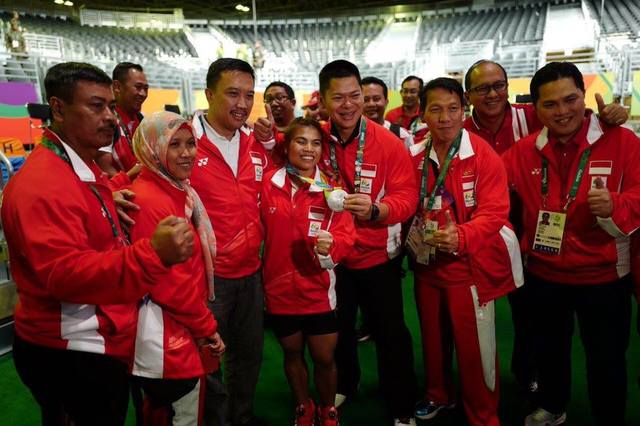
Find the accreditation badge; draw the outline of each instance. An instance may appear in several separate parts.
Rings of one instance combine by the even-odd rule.
[[[414,218],[408,233],[406,242],[406,246],[413,259],[418,263],[425,265],[429,265],[430,250],[430,246],[424,243],[423,236],[425,223],[420,214],[417,214]]]
[[[255,165],[255,179],[257,182],[261,182],[263,177],[263,167],[260,165]]]
[[[322,225],[322,222],[314,221],[310,221],[308,232],[308,237],[317,237]]]
[[[542,210],[540,210],[538,217],[533,246],[533,250],[542,253],[552,255],[559,255],[561,248],[566,220],[566,214],[564,213]]]
[[[372,185],[373,179],[369,178],[363,178],[365,177],[361,178],[360,187],[360,192],[366,194],[371,194],[372,192]]]

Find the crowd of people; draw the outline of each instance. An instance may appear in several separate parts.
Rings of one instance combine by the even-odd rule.
[[[509,104],[507,73],[500,64],[486,59],[471,65],[462,83],[446,76],[428,81],[409,75],[401,84],[402,105],[384,114],[389,102],[387,84],[374,76],[362,78],[356,65],[342,59],[329,63],[319,72],[319,88],[303,107],[305,117],[295,117],[295,90],[283,81],[271,82],[264,92],[265,115],[248,124],[255,98],[255,70],[241,59],[220,58],[211,64],[206,79],[207,111],[197,111],[191,121],[171,112],[140,113],[150,87],[140,64],[118,63],[111,78],[91,64],[67,62],[50,67],[44,81],[52,118],[41,143],[4,190],[1,214],[20,300],[15,313],[14,361],[18,374],[41,408],[43,425],[124,425],[130,391],[134,396],[138,425],[254,426],[267,424],[254,415],[253,404],[261,366],[266,318],[283,351],[285,373],[295,401],[291,421],[298,426],[338,426],[339,408],[357,395],[361,376],[355,323],[360,309],[375,342],[380,390],[387,405],[390,425],[416,425],[460,404],[470,426],[499,426],[500,377],[496,347],[495,300],[508,295],[515,331],[512,376],[537,408],[522,421],[528,426],[564,424],[571,388],[571,343],[576,315],[587,360],[587,381],[594,422],[598,425],[625,425],[627,371],[625,354],[630,340],[632,292],[637,289],[640,264],[634,232],[640,225],[640,142],[623,124],[628,119],[625,109],[596,95],[597,113],[586,108],[584,79],[575,64],[552,62],[539,69],[530,81],[532,104]],[[413,273],[422,342],[424,389],[418,391],[411,336],[405,322],[402,282],[404,256]],[[311,356],[317,400],[312,399],[305,349]],[[461,398],[457,400],[452,369],[454,349],[460,378]],[[474,106],[465,118],[466,104]]]

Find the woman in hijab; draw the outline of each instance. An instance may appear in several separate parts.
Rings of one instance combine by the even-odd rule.
[[[210,221],[198,195],[190,185],[189,181],[196,154],[196,143],[190,123],[175,113],[161,111],[144,118],[133,137],[133,149],[143,169],[132,187],[140,210],[131,214],[135,223],[130,230],[132,240],[150,236],[159,220],[171,215],[174,223],[164,223],[169,226],[186,220],[194,230],[193,253],[189,260],[171,268],[166,280],[159,282],[143,301],[140,308],[132,373],[145,394],[144,424],[196,425],[200,423],[201,413],[199,402],[200,378],[216,367],[212,364],[224,352],[224,345],[216,331],[217,324],[206,303],[214,298],[213,269],[216,250],[215,236]]]

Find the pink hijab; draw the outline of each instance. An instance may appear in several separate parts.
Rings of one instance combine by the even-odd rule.
[[[200,238],[203,249],[203,254],[210,301],[215,300],[214,281],[214,263],[216,255],[216,238],[211,222],[200,198],[187,179],[178,181],[169,171],[167,164],[167,153],[170,142],[177,131],[181,129],[188,129],[193,135],[193,129],[190,123],[179,115],[172,112],[160,111],[144,118],[137,129],[133,137],[133,149],[136,156],[142,165],[162,178],[175,188],[186,192],[185,214],[192,222]]]

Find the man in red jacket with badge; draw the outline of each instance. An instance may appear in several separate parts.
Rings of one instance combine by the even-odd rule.
[[[410,228],[407,243],[410,254],[415,261],[415,291],[421,326],[425,371],[425,398],[416,406],[416,417],[426,420],[433,418],[443,409],[452,407],[457,400],[453,384],[452,355],[455,346],[462,391],[462,404],[470,426],[496,426],[500,424],[497,412],[499,392],[499,380],[495,334],[495,300],[523,284],[522,264],[516,236],[508,223],[509,201],[506,174],[500,158],[485,141],[461,128],[463,113],[463,89],[455,79],[438,78],[427,83],[421,98],[424,120],[430,129],[426,140],[412,146],[413,169],[420,183],[420,205]]]
[[[208,376],[205,409],[205,421],[207,425],[232,426],[263,424],[253,415],[253,399],[261,365],[263,342],[263,289],[261,279],[260,247],[263,240],[263,228],[260,220],[259,195],[268,159],[267,153],[261,144],[255,140],[252,131],[245,123],[253,107],[255,74],[251,66],[240,59],[221,58],[212,63],[207,74],[207,86],[205,92],[209,105],[209,111],[196,113],[193,120],[194,131],[198,139],[198,152],[191,180],[205,207],[216,232],[217,252],[215,263],[215,300],[209,305],[218,322],[218,330],[227,348],[223,367],[224,377],[218,372]]]
[[[348,193],[343,208],[354,215],[356,230],[356,242],[353,250],[336,269],[339,334],[336,356],[338,371],[338,402],[356,393],[360,377],[355,330],[357,306],[361,305],[369,315],[377,351],[380,385],[396,425],[415,424],[413,417],[413,403],[415,396],[415,379],[410,335],[404,321],[401,282],[401,266],[398,260],[401,247],[401,224],[415,212],[417,201],[417,191],[409,157],[401,141],[385,128],[362,116],[363,100],[360,75],[357,67],[346,60],[338,60],[325,65],[319,76],[321,101],[331,119],[324,125],[323,156],[320,166],[326,173],[336,178]]]
[[[571,384],[571,345],[575,315],[578,320],[581,339],[587,356],[587,379],[593,416],[597,425],[624,425],[627,382],[625,356],[629,341],[631,310],[631,289],[629,252],[630,236],[640,225],[640,141],[631,131],[620,127],[603,127],[591,111],[585,112],[583,76],[574,64],[553,62],[546,65],[535,74],[531,82],[531,93],[538,117],[544,127],[539,131],[523,139],[503,155],[511,188],[522,205],[522,226],[521,248],[527,259],[527,279],[534,305],[534,331],[539,372],[539,408],[525,419],[526,426],[558,425],[565,422]]]
[[[140,65],[128,62],[123,62],[116,65],[113,71],[113,89],[116,100],[115,114],[117,121],[116,137],[112,144],[99,150],[97,161],[99,165],[109,176],[113,176],[120,171],[128,174],[133,179],[139,171],[139,166],[136,168],[137,160],[133,152],[132,143],[134,133],[143,118],[141,111],[142,106],[148,95],[149,86],[143,69]]]
[[[473,107],[472,114],[465,120],[463,125],[466,130],[483,138],[500,154],[504,152],[521,139],[540,130],[543,126],[537,116],[534,106],[530,104],[512,104],[508,102],[508,80],[506,71],[499,63],[488,60],[479,60],[471,66],[465,76],[465,98]],[[524,392],[533,393],[537,392],[537,370],[531,334],[531,319],[533,307],[530,302],[527,283],[508,295],[514,328],[514,339],[511,369],[516,381]],[[605,105],[601,95],[596,95],[600,117],[606,124],[615,125],[623,123],[629,117],[624,107],[614,103]],[[511,206],[512,210],[511,218],[515,227],[519,228],[517,204]]]
[[[122,233],[108,180],[94,161],[98,149],[111,143],[116,123],[110,78],[101,70],[89,64],[68,62],[55,65],[47,71],[44,84],[52,115],[52,125],[44,131],[42,144],[30,155],[20,172],[10,180],[3,193],[2,222],[11,257],[11,269],[20,297],[15,313],[15,334],[13,357],[17,372],[40,406],[43,424],[64,424],[66,415],[77,425],[122,425],[125,421],[128,403],[128,364],[132,362],[137,316],[137,302],[157,284],[167,279],[170,265],[188,260],[192,252],[194,236],[187,223],[173,216],[162,219],[151,238],[142,238],[130,246]]]

